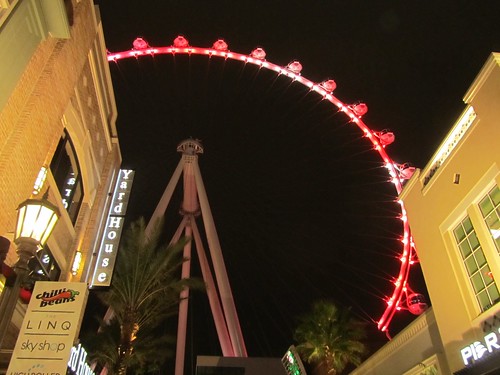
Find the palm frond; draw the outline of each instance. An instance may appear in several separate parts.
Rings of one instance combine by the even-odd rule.
[[[151,232],[146,234],[146,223],[142,218],[132,223],[124,235],[119,250],[111,287],[108,291],[100,293],[99,298],[114,311],[114,319],[108,325],[103,327],[94,340],[102,342],[102,347],[97,346],[92,351],[94,358],[107,367],[109,371],[123,374],[126,368],[133,369],[134,373],[143,373],[148,368],[155,368],[161,364],[158,355],[158,348],[163,348],[162,358],[166,358],[170,350],[165,350],[173,341],[168,335],[157,336],[167,318],[177,313],[180,300],[180,292],[186,288],[204,289],[204,283],[197,279],[180,279],[181,265],[187,260],[182,257],[183,249],[190,239],[184,238],[174,244],[162,243],[161,238],[163,220],[158,221]]]
[[[299,318],[299,323],[294,334],[294,338],[297,342],[296,348],[299,354],[304,361],[311,364],[316,364],[324,363],[330,373],[339,373],[345,368],[348,363],[359,365],[366,350],[365,346],[361,340],[366,336],[365,330],[363,324],[357,321],[352,318],[348,309],[341,309],[331,302],[322,300],[313,304],[312,311],[305,315]]]

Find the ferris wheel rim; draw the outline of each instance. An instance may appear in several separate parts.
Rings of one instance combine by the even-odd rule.
[[[362,119],[362,115],[357,114],[353,105],[346,104],[332,93],[334,89],[330,90],[324,86],[325,81],[318,83],[307,78],[301,74],[302,66],[296,59],[285,66],[273,63],[265,59],[265,53],[260,47],[255,49],[252,53],[246,54],[230,51],[226,43],[221,39],[217,40],[212,47],[204,47],[190,46],[182,36],[178,36],[173,45],[156,47],[150,46],[143,38],[138,38],[133,42],[140,40],[141,44],[129,50],[118,52],[107,52],[107,62],[118,62],[118,60],[159,55],[199,55],[209,57],[216,57],[243,62],[249,64],[275,72],[303,85],[334,105],[349,118],[350,122],[355,123],[372,144],[374,149],[379,155],[384,163],[396,191],[396,198],[402,192],[404,179],[400,175],[397,165],[386,151],[385,146],[379,139],[375,131],[370,128]],[[411,265],[416,262],[416,253],[411,234],[410,227],[403,201],[396,199],[401,209],[401,219],[403,223],[402,247],[400,259],[401,263],[398,276],[393,279],[394,289],[390,297],[386,299],[386,307],[376,323],[379,330],[388,333],[389,326],[396,312],[401,310],[402,300],[408,287],[408,281]],[[264,58],[258,57],[253,53],[257,50],[264,52]],[[180,37],[187,45],[177,46],[175,44]]]

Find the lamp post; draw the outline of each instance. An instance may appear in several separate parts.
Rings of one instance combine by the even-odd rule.
[[[58,208],[47,200],[48,191],[42,199],[28,199],[19,205],[14,241],[17,246],[17,253],[19,258],[13,268],[15,272],[14,279],[7,281],[1,296],[0,303],[0,349],[7,332],[18,300],[20,289],[27,278],[29,273],[29,268],[28,264],[29,260],[35,256],[37,250],[43,246],[52,232],[60,214]]]

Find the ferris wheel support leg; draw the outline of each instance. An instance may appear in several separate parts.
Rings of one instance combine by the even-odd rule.
[[[222,310],[219,298],[208,262],[206,254],[196,222],[192,219],[192,228],[197,252],[200,263],[203,278],[207,286],[207,294],[211,308],[212,313],[217,332],[223,355],[226,357],[233,357],[235,356],[231,342],[226,322]]]
[[[179,226],[173,236],[171,240],[170,244],[174,244],[174,243],[178,242],[185,228],[189,221],[189,217],[188,216],[184,216]]]
[[[247,357],[247,353],[232,294],[226,269],[222,255],[220,244],[206,193],[198,164],[193,163],[195,178],[206,235],[209,248],[219,289],[223,308],[235,356],[240,357]]]
[[[156,223],[158,219],[164,215],[173,193],[183,171],[184,160],[181,158],[161,198],[146,228],[146,234],[148,235]]]
[[[188,304],[189,292],[189,288],[185,288],[180,292],[179,315],[178,320],[177,341],[176,352],[175,375],[183,375],[184,369],[185,348],[187,327]],[[183,255],[185,260],[182,265],[182,270],[181,275],[182,279],[186,279],[190,277],[191,251],[192,242],[185,243]],[[188,221],[187,219],[181,222],[181,226],[184,222],[184,231],[186,237],[191,237],[191,228],[189,225],[185,225]]]

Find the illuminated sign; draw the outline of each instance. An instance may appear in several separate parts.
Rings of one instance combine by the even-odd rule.
[[[69,360],[67,364],[69,372],[76,375],[95,375],[95,373],[87,362],[87,353],[85,349],[79,343],[78,346],[72,347],[70,356]]]
[[[102,238],[92,279],[90,284],[90,288],[106,286],[110,286],[113,271],[125,218],[130,193],[135,172],[132,170],[126,170],[120,169],[109,211],[106,224]]]
[[[66,374],[68,361],[74,341],[78,334],[81,321],[86,304],[88,293],[87,284],[82,282],[65,282],[37,281],[35,285],[32,298],[29,303],[26,314],[22,323],[7,374]]]
[[[72,197],[74,193],[74,188],[76,184],[76,180],[74,172],[70,171],[72,172],[69,172],[64,187],[63,185],[62,193],[63,197],[62,198],[63,206],[67,209],[68,209],[72,200]]]
[[[307,375],[304,367],[299,355],[296,350],[295,346],[292,345],[285,354],[282,358],[282,363],[286,371],[287,375]]]
[[[465,365],[468,365],[473,362],[481,359],[486,353],[491,353],[500,350],[500,329],[496,332],[492,332],[483,337],[483,341],[477,341],[461,349],[461,353],[462,359]]]

